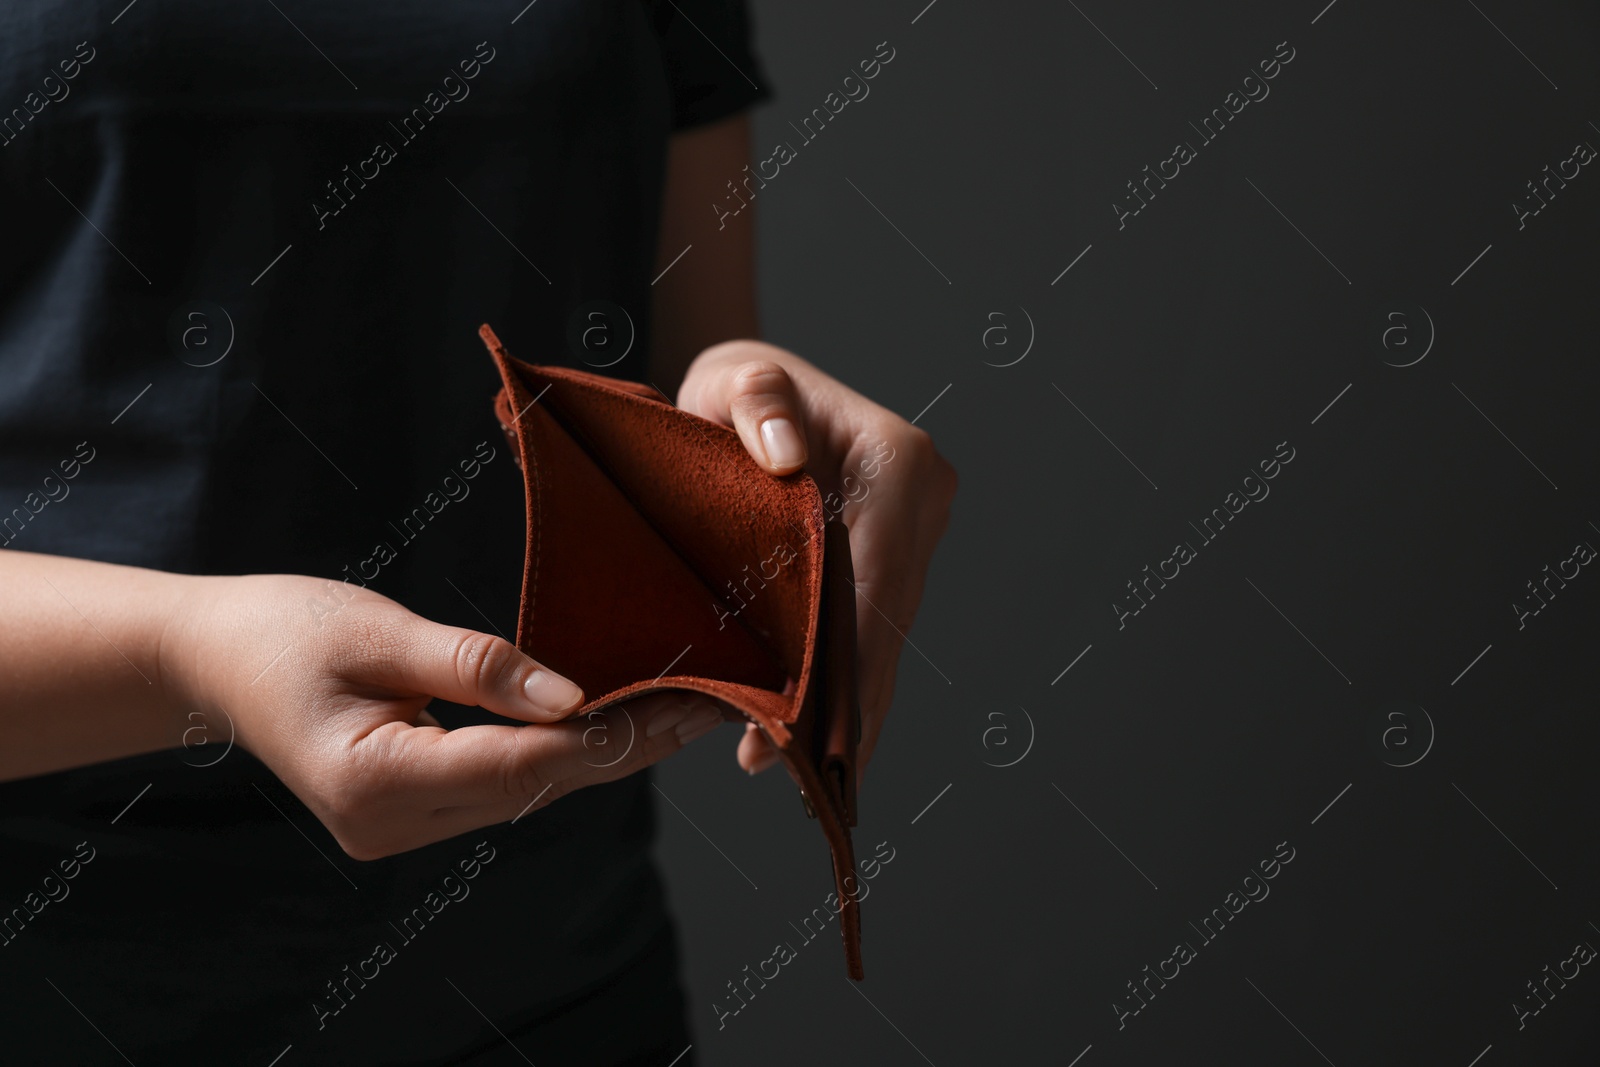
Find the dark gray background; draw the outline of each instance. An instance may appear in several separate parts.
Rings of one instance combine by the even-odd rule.
[[[697,1051],[704,1063],[1471,1064],[1595,1062],[1600,979],[1583,971],[1520,1031],[1513,1001],[1535,1006],[1525,985],[1585,941],[1600,945],[1594,754],[1596,597],[1588,567],[1520,631],[1511,603],[1582,541],[1600,545],[1595,469],[1595,257],[1600,180],[1588,166],[1520,231],[1512,203],[1581,141],[1600,146],[1595,9],[1590,5],[1437,4],[1009,5],[913,0],[864,10],[850,4],[757,5],[757,39],[778,96],[755,117],[761,156],[885,39],[897,57],[758,197],[766,332],[908,417],[927,429],[961,473],[961,490],[902,669],[895,709],[866,783],[857,848],[894,847],[863,906],[866,983],[853,990],[831,928],[719,1031],[713,999],[766,956],[830,890],[824,846],[781,773],[745,780],[716,740],[661,768],[663,855],[686,947]],[[1123,630],[1111,606],[1146,564],[1153,566],[1284,440],[1296,459]],[[1296,58],[1123,230],[1111,206],[1146,164],[1154,166],[1285,40]],[[1191,929],[1283,841],[1296,857],[1212,944]],[[1199,955],[1121,1030],[1113,1001],[1137,1007],[1126,987],[1186,940]]]

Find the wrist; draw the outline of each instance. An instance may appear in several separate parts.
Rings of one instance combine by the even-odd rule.
[[[7,700],[0,702],[0,780],[25,777],[173,748],[183,744],[187,688],[167,636],[176,632],[193,578],[143,568],[56,556],[0,552],[0,586],[7,588],[7,611],[0,628],[8,652],[0,671],[5,676]]]
[[[216,584],[228,579],[185,575],[170,575],[171,584],[158,608],[154,657],[159,698],[169,745],[183,744],[186,734],[196,721],[192,716],[208,714],[218,706],[205,666],[213,657],[206,644],[216,625],[208,618],[219,590]]]

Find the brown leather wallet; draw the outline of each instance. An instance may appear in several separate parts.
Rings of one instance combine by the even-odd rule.
[[[510,356],[486,324],[479,331],[503,378],[494,408],[525,480],[527,537],[517,647],[575,681],[590,698],[582,714],[653,691],[675,689],[705,693],[732,707],[762,730],[799,786],[807,813],[819,821],[830,850],[848,975],[862,980],[858,889],[850,830],[856,823],[856,757],[861,732],[855,669],[855,596],[847,529],[826,517],[818,488],[808,476],[773,477],[754,462],[733,430],[677,409],[651,387],[566,368],[530,365]]]

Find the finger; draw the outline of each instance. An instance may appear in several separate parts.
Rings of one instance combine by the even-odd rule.
[[[465,705],[478,706],[504,716],[532,722],[551,722],[565,717],[582,705],[585,695],[575,683],[523,654],[508,640],[468,629],[442,625],[411,615],[387,637],[395,649],[384,665],[392,669],[390,677],[382,680],[400,685],[409,691]]]
[[[731,361],[715,369],[712,378],[700,391],[700,414],[734,427],[750,455],[766,469],[775,474],[788,474],[802,469],[809,456],[805,425],[794,382],[782,366],[771,360]]]
[[[856,644],[859,666],[858,691],[861,702],[861,742],[856,750],[856,768],[859,784],[878,744],[878,738],[894,700],[894,684],[906,643],[903,631],[882,613],[891,609],[886,603],[886,590],[874,589],[865,581],[855,586],[858,599],[856,615]]]
[[[864,507],[851,528],[852,553],[859,577],[856,586],[858,678],[862,725],[858,756],[858,778],[870,762],[893,698],[898,667],[923,591],[923,570],[942,529],[932,531],[932,541],[926,539],[915,523],[908,524],[902,501],[885,494],[874,501],[878,507]],[[898,580],[884,584],[869,576],[888,569],[879,560],[897,560]],[[911,529],[910,544],[892,545],[894,535]]]
[[[417,713],[413,726],[422,726],[443,729],[442,724],[429,711],[423,710]]]
[[[673,693],[641,698],[561,722],[524,727],[489,725],[467,727],[441,733],[411,730],[394,735],[395,750],[379,756],[392,761],[419,800],[431,809],[458,807],[512,809],[508,818],[530,802],[542,799],[547,802],[583,786],[620,778],[670,754],[708,732],[722,721],[719,709],[689,694]]]
[[[861,732],[857,755],[858,783],[871,761],[893,700],[898,668],[904,644],[900,636],[885,626],[877,626],[864,633],[859,642],[861,661],[873,666],[864,672],[861,681]]]
[[[767,739],[766,735],[753,723],[747,723],[744,734],[739,743],[736,755],[737,762],[748,774],[755,775],[769,768],[778,761],[779,755]]]
[[[593,734],[584,739],[588,717],[576,721],[533,727],[471,727],[466,730],[503,730],[520,736],[504,741],[494,738],[494,744],[507,746],[505,750],[479,756],[464,751],[429,753],[426,759],[440,757],[439,773],[427,775],[434,790],[429,797],[459,801],[430,809],[427,818],[429,839],[437,840],[495,823],[514,822],[583,787],[620,779],[662,760],[715,730],[724,721],[716,707],[680,698],[632,701],[625,715],[619,708],[593,714],[607,718],[604,729],[620,734],[611,744],[599,744]],[[520,735],[539,735],[522,742]]]

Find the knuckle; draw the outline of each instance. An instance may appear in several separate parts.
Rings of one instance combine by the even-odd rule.
[[[897,447],[904,452],[913,463],[920,465],[927,465],[937,454],[931,435],[921,428],[907,423],[901,430]]]
[[[897,450],[903,452],[918,481],[932,489],[936,498],[946,508],[954,500],[959,480],[955,467],[938,451],[930,434],[921,428],[907,424],[893,443]]]
[[[788,383],[788,375],[782,365],[773,360],[756,358],[744,361],[733,370],[732,379],[734,386],[744,391],[758,391],[775,387],[786,387]]]
[[[535,800],[549,800],[557,790],[557,784],[545,781],[536,762],[524,758],[508,761],[501,774],[499,785],[505,799],[523,805]]]
[[[481,692],[494,688],[514,664],[518,654],[512,645],[501,637],[468,631],[457,638],[452,652],[456,673],[462,685],[470,691]]]
[[[362,745],[310,754],[300,768],[303,780],[311,782],[310,792],[300,795],[347,855],[360,862],[385,858],[415,846],[416,842],[405,820],[397,817],[407,798],[394,773],[396,766],[390,746],[392,735],[380,730],[367,737]]]
[[[753,402],[771,405],[785,402],[792,391],[792,385],[785,369],[774,361],[762,359],[747,360],[734,369],[730,378],[732,402],[749,404]]]
[[[358,781],[342,781],[327,787],[320,798],[327,815],[327,820],[336,828],[336,832],[354,832],[369,822],[371,799],[363,785]]]
[[[317,759],[307,768],[317,783],[315,801],[309,804],[336,835],[351,837],[358,842],[367,840],[374,828],[382,825],[385,807],[392,794],[386,773],[378,768],[388,765],[388,760],[369,756],[364,759],[351,751]]]

